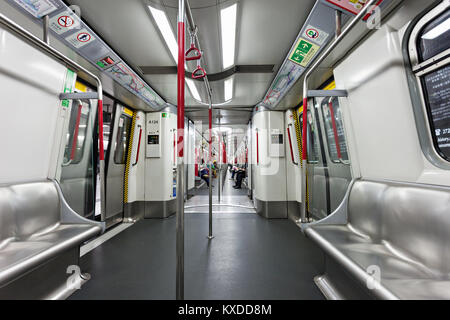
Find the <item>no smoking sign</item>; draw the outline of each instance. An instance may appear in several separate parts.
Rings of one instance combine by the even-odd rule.
[[[79,19],[73,12],[69,11],[64,11],[50,18],[49,25],[49,26],[53,31],[59,35],[63,34],[67,32],[80,27],[80,24]]]

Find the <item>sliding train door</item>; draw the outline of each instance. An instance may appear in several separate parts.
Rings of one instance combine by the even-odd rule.
[[[111,118],[112,122],[109,128],[109,140],[106,161],[105,175],[106,179],[106,210],[105,219],[107,227],[120,223],[123,219],[124,207],[124,177],[127,155],[128,146],[132,122],[133,112],[120,104],[116,104],[112,111],[113,113]]]
[[[92,219],[94,218],[95,199],[94,144],[93,133],[96,114],[96,104],[89,101],[74,100],[70,108],[65,139],[65,147],[59,175],[60,186],[66,200],[71,208],[80,215]],[[90,89],[77,82],[75,92],[85,92],[90,91]]]
[[[344,199],[348,187],[352,178],[345,134],[340,106],[337,98],[326,97],[324,98],[317,98],[310,102],[313,106],[308,110],[307,119],[307,168],[308,217],[314,220],[320,220],[325,218],[331,214],[337,209]],[[303,124],[303,112],[301,107],[299,120],[302,127]]]

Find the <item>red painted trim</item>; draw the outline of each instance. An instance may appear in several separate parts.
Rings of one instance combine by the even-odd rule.
[[[139,160],[139,156],[141,143],[141,139],[143,130],[141,127],[140,131],[138,145],[137,153],[136,158],[135,164],[137,164]]]
[[[209,108],[209,160],[211,163],[212,159],[212,110],[213,109]]]
[[[256,145],[257,161],[257,165],[259,165],[259,134],[257,130],[256,133]]]
[[[338,3],[332,2],[331,0],[327,0],[327,2],[331,3],[331,4],[336,6],[347,12],[349,12],[355,15],[358,15],[360,11],[352,10],[349,9],[343,6]],[[364,16],[363,20],[365,21],[372,15],[369,13]],[[383,0],[379,0],[375,5],[375,6],[379,6]],[[363,7],[361,10],[362,10],[365,8]]]
[[[337,150],[338,158],[341,159],[342,159],[341,151],[339,141],[338,135],[336,122],[335,119],[334,111],[332,102],[329,102],[330,115],[331,115],[333,129],[335,142]]]
[[[308,107],[307,103],[308,99],[306,96],[303,100],[303,115],[302,142],[302,160],[307,160],[307,115]]]
[[[103,100],[99,100],[98,103],[98,115],[99,135],[99,157],[100,161],[103,161],[104,159],[104,141],[103,118]]]
[[[75,128],[72,144],[72,146],[70,160],[74,160],[77,146],[79,130],[80,123],[82,110],[82,105],[81,103],[78,107],[78,111]]]
[[[173,137],[173,144],[174,148],[173,157],[173,162],[176,163],[176,135],[174,132]]]
[[[291,155],[292,161],[292,163],[296,164],[295,163],[293,148],[292,144],[290,131],[289,126],[287,129],[288,137],[290,148]]]
[[[184,155],[184,127],[185,105],[185,40],[185,22],[178,22],[178,61],[177,84],[177,126],[178,146],[177,144],[178,157],[182,158]]]

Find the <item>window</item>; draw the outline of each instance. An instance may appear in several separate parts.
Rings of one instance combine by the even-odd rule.
[[[338,100],[337,98],[325,98],[322,103],[322,108],[324,120],[328,148],[331,160],[335,163],[338,163],[342,161],[347,162],[349,161],[347,146],[343,124],[341,111]]]
[[[425,61],[441,53],[450,48],[450,10],[447,10],[436,19],[428,24],[423,30],[419,39],[419,45],[418,43],[420,62]]]
[[[76,164],[80,163],[83,157],[85,141],[86,141],[87,137],[86,137],[90,112],[90,108],[88,104],[74,101],[71,111],[65,151],[64,156],[64,164]]]
[[[415,58],[412,56],[410,61],[417,61],[413,67],[418,84],[421,88],[422,97],[425,104],[425,109],[422,116],[427,119],[430,130],[431,141],[428,145],[432,143],[437,154],[436,158],[440,157],[447,161],[450,161],[450,49],[450,9],[448,7],[443,7],[443,3],[422,18],[415,28],[418,30],[416,39],[411,39],[412,46],[416,49]]]
[[[124,114],[122,114],[119,119],[117,135],[116,140],[116,146],[114,156],[114,160],[115,164],[126,164],[127,146],[128,138],[130,131],[132,122],[132,118]]]

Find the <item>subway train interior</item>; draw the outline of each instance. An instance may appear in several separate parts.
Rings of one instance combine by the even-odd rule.
[[[41,0],[0,0],[0,22],[0,300],[236,300],[450,300],[450,0]],[[252,308],[254,314],[270,312],[270,307]]]

